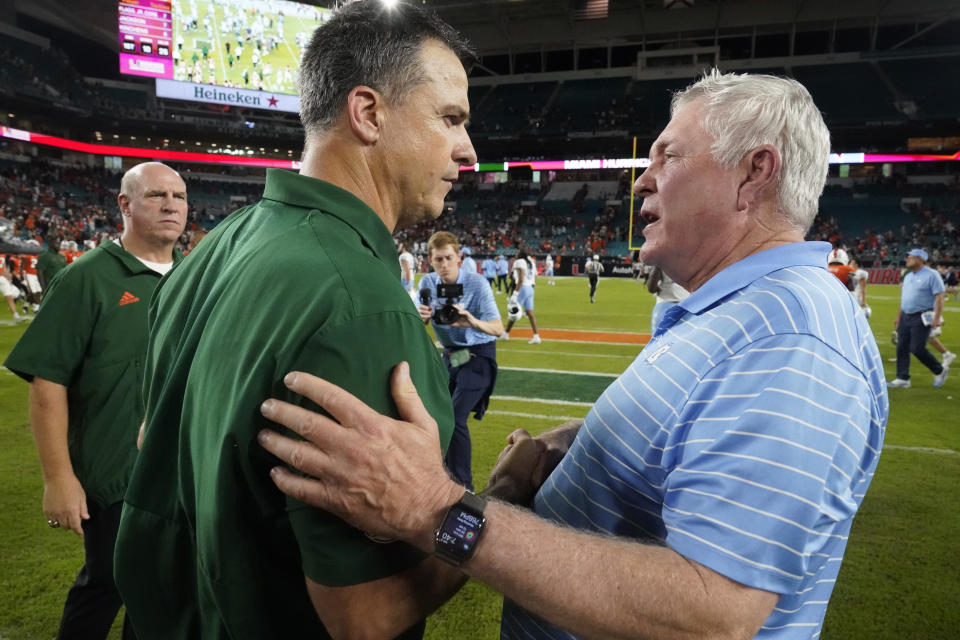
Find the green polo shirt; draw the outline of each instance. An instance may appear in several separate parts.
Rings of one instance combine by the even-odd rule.
[[[42,284],[49,285],[55,275],[67,266],[66,258],[61,254],[48,248],[39,255],[36,267]]]
[[[281,379],[293,369],[313,373],[349,390],[377,411],[397,416],[389,388],[390,371],[401,361],[410,362],[412,377],[427,409],[440,425],[442,445],[446,449],[453,423],[447,372],[400,280],[399,265],[391,235],[376,214],[352,194],[322,181],[279,170],[268,170],[263,200],[234,213],[216,227],[160,286],[150,308],[151,337],[146,368],[146,435],[126,497],[115,561],[117,583],[140,638],[256,638],[325,636],[305,589],[304,575],[326,586],[344,586],[367,582],[403,571],[423,559],[421,554],[403,543],[378,544],[331,515],[283,496],[270,480],[269,470],[277,461],[255,441],[258,430],[272,425],[259,415],[259,404],[271,395],[315,409],[314,405],[286,390]]]
[[[7,358],[4,365],[28,381],[38,377],[63,385],[68,389],[68,446],[73,469],[89,499],[105,507],[122,500],[136,455],[136,438],[144,413],[140,395],[147,344],[147,315],[149,300],[161,276],[116,244],[108,240],[53,278],[43,298],[41,309]]]

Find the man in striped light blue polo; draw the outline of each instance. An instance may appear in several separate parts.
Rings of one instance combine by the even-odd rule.
[[[938,362],[926,346],[932,330],[942,325],[942,315],[945,286],[939,274],[925,264],[929,256],[923,249],[915,248],[908,252],[906,260],[907,272],[902,281],[900,311],[893,324],[897,334],[897,376],[886,384],[889,388],[910,388],[910,359],[911,353],[934,374],[933,386],[940,387],[945,381],[949,371],[948,367]]]
[[[646,348],[597,401],[582,424],[567,424],[534,439],[518,429],[491,480],[510,474],[518,486],[537,487],[532,512],[489,500],[482,510],[486,526],[458,563],[462,570],[505,594],[501,638],[652,637],[802,639],[818,638],[855,515],[876,468],[889,413],[880,355],[868,324],[844,286],[826,270],[829,244],[802,242],[815,214],[828,167],[829,134],[808,92],[795,81],[767,76],[713,73],[673,97],[671,121],[651,147],[650,164],[635,185],[646,224],[641,260],[660,267],[692,295],[666,313]],[[398,537],[429,551],[434,528],[446,533],[449,515],[477,502],[446,478],[439,464],[422,465],[429,448],[415,443],[434,433],[408,384],[395,375],[394,399],[411,428],[401,430],[319,379],[298,374],[296,388],[342,421],[311,422],[313,445],[267,433],[261,442],[272,452],[311,470],[314,480],[278,471],[273,478],[281,489],[334,512],[368,532]],[[296,430],[303,417],[276,401],[266,415]],[[379,454],[357,464],[375,429]],[[343,426],[365,435],[346,438]]]

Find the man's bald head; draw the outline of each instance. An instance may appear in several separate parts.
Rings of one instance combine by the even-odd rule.
[[[182,180],[180,174],[165,164],[158,162],[145,162],[134,166],[127,171],[123,176],[121,180],[120,193],[131,197],[143,188],[145,176],[159,172],[170,172]]]
[[[135,248],[139,245],[146,247],[159,247],[161,254],[166,255],[184,230],[187,216],[187,196],[185,183],[179,174],[168,166],[158,162],[147,162],[136,165],[124,174],[117,200],[123,219],[124,227],[123,244]]]

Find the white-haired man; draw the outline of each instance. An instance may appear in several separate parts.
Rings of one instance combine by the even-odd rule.
[[[829,136],[819,111],[802,85],[784,78],[712,73],[674,97],[671,121],[651,148],[651,164],[635,183],[646,222],[642,260],[658,266],[693,294],[668,312],[645,350],[597,401],[581,425],[565,425],[533,439],[519,429],[510,438],[513,448],[535,445],[542,455],[526,474],[513,474],[517,481],[538,487],[531,512],[495,502],[480,505],[447,477],[438,458],[425,465],[416,438],[435,433],[408,381],[396,375],[394,392],[402,416],[419,427],[400,429],[324,381],[297,372],[288,386],[324,406],[336,421],[272,400],[262,409],[269,418],[308,435],[306,443],[264,431],[260,442],[285,460],[295,460],[317,480],[278,470],[273,478],[282,489],[335,512],[373,534],[399,537],[442,556],[451,537],[465,548],[455,559],[466,573],[505,593],[502,638],[637,637],[806,639],[818,635],[845,550],[852,521],[876,467],[889,411],[881,361],[869,327],[848,293],[825,268],[829,244],[801,241],[814,216],[827,171]],[[465,522],[464,512],[487,527],[460,535],[450,521]]]

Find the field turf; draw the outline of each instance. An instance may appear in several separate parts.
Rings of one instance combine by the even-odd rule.
[[[911,366],[913,388],[891,390],[891,412],[884,451],[874,481],[857,518],[821,638],[832,640],[924,639],[937,640],[958,637],[960,626],[960,543],[956,534],[960,519],[960,368],[939,390],[931,387],[932,375],[915,360]],[[42,482],[27,418],[27,385],[8,371],[0,369],[0,554],[0,640],[43,639],[54,637],[65,595],[82,561],[82,547],[75,535],[48,528],[40,510]],[[520,425],[536,433],[571,417],[584,417],[590,403],[631,361],[641,347],[635,344],[618,344],[607,335],[602,343],[590,342],[584,333],[532,346],[519,334],[530,325],[521,319],[510,341],[497,343],[501,369],[491,409],[481,422],[471,421],[476,482],[481,488],[509,432]],[[601,279],[596,304],[590,304],[585,278],[558,279],[554,287],[541,277],[537,284],[536,313],[545,339],[549,330],[648,333],[652,298],[642,286],[624,278]],[[482,584],[472,582],[428,620],[427,639],[444,640],[457,637],[478,640],[497,639],[501,598]],[[871,320],[889,378],[893,377],[892,321],[897,310],[899,291],[895,286],[872,286],[867,291],[874,314]],[[960,351],[960,302],[947,301],[943,341],[951,351]],[[24,328],[13,324],[5,307],[0,313],[0,357],[5,357]],[[504,296],[496,297],[505,316]],[[111,638],[120,638],[116,624]]]

